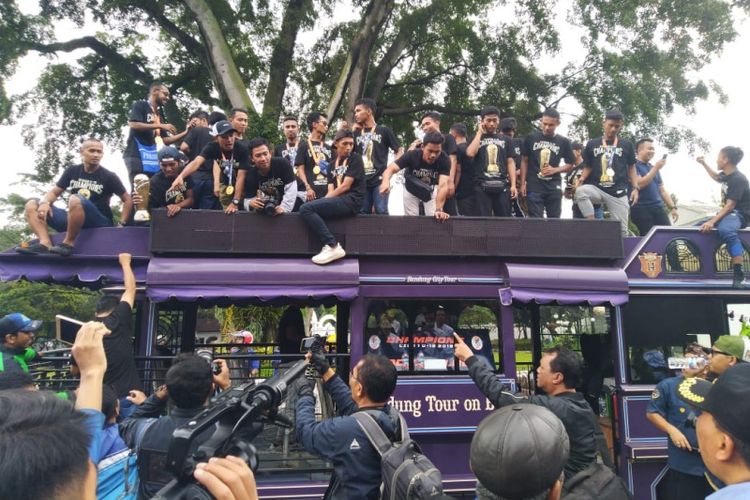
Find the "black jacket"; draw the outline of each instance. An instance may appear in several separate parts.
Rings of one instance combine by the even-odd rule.
[[[570,478],[596,461],[597,447],[597,422],[591,408],[581,393],[564,393],[557,396],[533,395],[528,397],[515,395],[505,391],[502,385],[488,365],[475,356],[468,358],[466,363],[469,368],[469,374],[482,393],[498,408],[512,404],[523,403],[528,403],[546,407],[562,421],[568,435],[570,444],[570,453],[568,461],[564,468],[565,477]]]

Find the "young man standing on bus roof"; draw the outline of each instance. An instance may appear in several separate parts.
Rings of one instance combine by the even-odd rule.
[[[502,136],[510,137],[512,149],[512,155],[515,163],[516,171],[516,189],[520,193],[521,184],[520,181],[520,172],[522,156],[523,142],[523,138],[517,137],[517,120],[513,117],[506,117],[500,120],[499,128]],[[512,215],[515,217],[526,217],[527,212],[526,201],[521,196],[517,196],[512,202]]]
[[[474,192],[474,171],[473,160],[469,159],[466,154],[466,150],[468,145],[467,140],[468,129],[464,123],[455,123],[451,126],[450,133],[456,142],[458,167],[457,168],[456,191],[455,196],[459,215],[464,216],[478,216],[478,209]]]
[[[692,412],[688,405],[680,399],[677,390],[682,381],[690,377],[705,377],[705,365],[699,368],[689,369],[685,367],[680,375],[660,381],[653,392],[646,411],[646,418],[658,429],[668,435],[668,470],[657,486],[657,499],[702,500],[713,491],[705,476],[706,468],[700,456],[696,451],[698,447],[697,439],[694,427],[685,424]],[[699,344],[690,344],[683,349],[685,358],[705,358],[706,354]]]
[[[457,155],[457,145],[454,137],[450,134],[443,134],[440,129],[441,115],[438,111],[429,111],[423,115],[420,121],[420,126],[424,134],[433,133],[441,134],[444,138],[443,151],[448,157],[450,161],[450,170],[449,181],[447,187],[447,196],[445,204],[445,211],[451,215],[457,215],[457,210],[455,196],[457,182],[460,176]],[[422,139],[416,139],[408,149],[421,148],[422,144]]]
[[[636,167],[635,149],[631,141],[618,137],[624,122],[624,115],[618,110],[609,110],[605,115],[603,123],[604,135],[588,142],[584,150],[583,157],[585,164],[575,194],[575,201],[584,217],[588,219],[595,219],[595,204],[605,204],[613,219],[620,221],[622,236],[627,236],[630,204],[635,205],[639,198],[639,189]],[[586,180],[593,180],[593,184],[586,184]],[[633,190],[628,198],[628,189]]]
[[[377,105],[375,100],[370,98],[361,98],[356,102],[354,112],[354,119],[357,126],[354,131],[355,149],[362,157],[367,185],[361,213],[366,214],[371,214],[374,208],[376,214],[388,214],[388,196],[381,193],[380,188],[383,174],[388,164],[389,151],[393,151],[397,158],[403,154],[403,150],[391,129],[385,126],[376,124],[375,115]]]
[[[297,175],[303,183],[306,195],[306,201],[323,198],[328,194],[328,176],[331,157],[331,150],[325,143],[325,136],[328,130],[328,118],[323,112],[312,112],[307,115],[306,122],[309,131],[309,135],[306,142],[299,146],[295,163]]]
[[[729,146],[722,148],[718,156],[717,163],[719,172],[715,171],[707,164],[702,156],[697,159],[712,179],[722,184],[722,208],[717,214],[702,225],[700,230],[705,233],[717,228],[720,239],[726,244],[726,249],[730,256],[733,269],[733,288],[745,288],[745,275],[742,267],[744,249],[736,231],[747,226],[750,221],[750,188],[747,178],[736,167],[743,157],[743,151],[737,147]]]
[[[521,195],[526,198],[529,217],[542,218],[546,214],[547,218],[560,218],[562,203],[561,173],[565,173],[570,171],[575,161],[571,141],[566,137],[556,134],[556,130],[560,123],[560,114],[555,108],[548,108],[543,112],[540,124],[540,130],[527,135],[523,143],[523,158],[521,164]]]
[[[294,116],[289,115],[284,117],[282,124],[282,129],[287,141],[283,144],[278,144],[274,149],[274,156],[283,158],[289,162],[297,179],[297,199],[293,211],[298,211],[300,206],[306,201],[306,191],[305,186],[297,174],[297,168],[295,164],[300,142],[299,131],[299,124],[298,119]]]
[[[537,369],[537,387],[543,390],[547,395],[518,396],[505,391],[503,386],[487,363],[474,354],[470,347],[466,345],[460,336],[455,333],[455,355],[468,366],[470,376],[480,390],[491,402],[497,408],[519,403],[529,403],[546,407],[562,421],[570,439],[570,456],[564,468],[566,480],[596,462],[598,449],[597,436],[601,433],[594,413],[582,394],[576,392],[576,387],[582,378],[582,363],[578,354],[563,347],[556,347],[546,350]]]
[[[638,229],[641,236],[645,236],[653,226],[667,226],[671,225],[664,206],[668,208],[674,222],[676,222],[678,217],[677,207],[664,186],[659,172],[666,164],[666,154],[654,164],[650,163],[654,156],[655,150],[652,138],[642,138],[636,144],[637,159],[636,168],[639,176],[638,181],[640,192],[639,203],[631,208],[631,219]]]
[[[82,163],[68,167],[61,175],[56,184],[40,201],[34,199],[27,202],[25,206],[25,217],[31,230],[39,239],[38,243],[23,244],[15,250],[19,253],[30,255],[53,253],[65,257],[72,255],[76,238],[82,229],[105,227],[113,227],[113,216],[109,201],[114,193],[123,201],[121,221],[128,221],[132,208],[131,197],[116,174],[100,165],[103,154],[103,143],[99,140],[92,137],[85,139],[80,149]],[[54,246],[49,235],[48,226],[59,232],[67,232],[62,242]],[[70,192],[67,211],[52,204],[67,190]]]

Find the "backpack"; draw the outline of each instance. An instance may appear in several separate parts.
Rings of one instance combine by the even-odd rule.
[[[406,423],[403,417],[394,409],[390,410],[397,415],[400,425],[401,432],[400,440],[391,442],[373,416],[365,412],[359,412],[352,414],[366,435],[371,444],[381,454],[381,471],[383,482],[381,489],[381,499],[386,500],[418,500],[438,497],[443,494],[441,473],[427,457],[423,455],[417,443],[410,439]]]
[[[628,500],[633,497],[628,490],[623,480],[613,472],[610,468],[603,464],[599,463],[595,463],[566,480],[563,485],[562,500]]]

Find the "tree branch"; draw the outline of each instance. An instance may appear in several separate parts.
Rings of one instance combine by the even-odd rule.
[[[26,42],[22,44],[25,48],[44,54],[54,54],[58,52],[71,52],[78,49],[87,48],[92,50],[105,60],[107,64],[125,73],[131,74],[136,79],[147,85],[153,80],[153,76],[139,67],[138,65],[127,59],[115,50],[92,36],[81,37],[64,42],[57,42],[48,44],[44,44],[36,42]]]
[[[423,77],[413,80],[402,82],[398,82],[391,84],[387,84],[383,86],[384,89],[389,88],[407,86],[423,85],[431,83],[435,79],[450,73],[454,70],[462,67],[470,69],[465,63],[459,63],[452,66],[446,68],[436,73]]]
[[[138,8],[150,16],[152,20],[180,43],[189,53],[205,62],[206,60],[206,53],[204,47],[194,38],[188,33],[184,31],[166,17],[163,10],[159,8],[157,3],[150,0],[139,0],[131,4]]]
[[[397,115],[402,115],[424,111],[437,111],[443,113],[465,116],[474,116],[479,115],[480,110],[476,109],[465,109],[453,108],[435,104],[424,104],[416,106],[397,108],[390,108],[384,107],[382,111],[382,115],[388,115],[392,116]]]

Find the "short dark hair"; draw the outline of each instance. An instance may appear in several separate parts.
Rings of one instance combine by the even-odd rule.
[[[242,113],[249,116],[247,109],[243,108],[236,107],[231,109],[229,117],[231,118],[235,117],[238,113]]]
[[[370,109],[373,114],[376,112],[377,108],[377,104],[374,98],[364,97],[363,98],[357,99],[355,102],[355,106],[360,105],[366,106],[366,107]]]
[[[354,136],[352,131],[348,128],[342,128],[337,131],[334,137],[334,142],[337,142],[342,139],[347,138],[353,138]]]
[[[547,117],[560,120],[560,114],[555,108],[551,107],[545,109],[542,114],[543,117]]]
[[[78,497],[89,469],[89,458],[88,445],[92,437],[88,432],[85,415],[75,409],[71,403],[61,399],[51,392],[41,391],[13,390],[0,392],[0,478],[0,498],[15,499],[61,499]]]
[[[209,125],[212,125],[220,121],[226,121],[227,117],[225,113],[221,111],[214,111],[210,113],[208,120],[209,121]]]
[[[285,115],[282,120],[282,124],[287,121],[293,121],[297,123],[299,123],[298,117],[290,115]]]
[[[493,106],[487,106],[483,108],[482,108],[480,112],[480,117],[483,118],[487,115],[493,114],[498,116],[499,118],[500,114],[500,110],[497,107]]]
[[[715,425],[720,431],[727,434],[731,437],[737,453],[747,467],[750,467],[750,443],[745,442],[739,439],[734,435],[721,426],[718,420],[714,418]]]
[[[435,121],[440,122],[442,114],[436,111],[427,111],[422,115],[420,119],[420,124],[424,119],[425,118],[430,118]]]
[[[517,130],[517,120],[513,117],[505,117],[500,122],[500,131],[504,132],[512,130],[514,131]]]
[[[636,142],[636,151],[639,151],[641,146],[642,145],[646,143],[653,143],[653,139],[649,137],[645,137],[640,139]]]
[[[433,132],[425,134],[422,141],[423,145],[430,144],[434,144],[443,145],[444,141],[444,138],[442,134]]]
[[[567,388],[572,389],[578,386],[582,378],[582,364],[580,356],[576,352],[561,346],[556,346],[551,348],[545,349],[544,354],[555,354],[555,357],[551,360],[550,365],[552,371],[563,375],[564,383]]]
[[[269,142],[265,138],[259,137],[251,139],[248,143],[248,148],[251,158],[254,149],[263,146],[267,146],[270,150]]]
[[[99,298],[96,304],[95,309],[96,314],[100,314],[110,312],[119,304],[121,298],[111,295],[104,295]]]
[[[458,136],[462,137],[466,137],[468,133],[468,130],[466,124],[462,122],[458,122],[451,125],[450,130],[451,130],[455,131]]]
[[[205,119],[207,122],[209,119],[209,114],[205,111],[201,109],[199,109],[190,114],[189,119],[189,120],[194,119]]]
[[[93,136],[86,136],[81,142],[81,146],[82,148],[84,144],[88,142],[96,142],[100,144],[103,144],[102,140],[97,137]]]
[[[624,116],[622,112],[618,109],[615,108],[605,111],[605,115],[604,119],[607,120],[622,121],[624,120]]]
[[[307,115],[306,120],[306,124],[309,130],[312,130],[314,124],[318,122],[322,118],[327,118],[327,115],[325,113],[316,111],[317,112],[312,112]]]
[[[205,359],[194,354],[184,353],[176,358],[174,362],[167,372],[165,382],[169,397],[178,408],[189,409],[199,408],[203,406],[211,393],[213,381],[211,367]]]
[[[13,370],[11,371],[4,371],[0,372],[0,390],[24,389],[35,386],[35,382],[29,373],[19,370]]]
[[[571,145],[572,149],[575,150],[582,150],[583,148],[583,146],[581,142],[577,141],[573,141]]]
[[[153,81],[149,86],[149,93],[151,93],[155,88],[164,87],[166,88],[167,87],[163,82],[159,81]]]
[[[101,412],[105,415],[106,420],[113,418],[116,414],[117,402],[118,398],[113,388],[109,385],[103,385],[102,404]]]
[[[377,403],[387,402],[395,390],[397,378],[397,372],[394,366],[387,357],[380,355],[368,354],[363,358],[363,362],[358,371],[358,380],[362,384],[364,391],[370,400]]]
[[[727,146],[719,150],[727,159],[731,164],[736,165],[744,158],[744,154],[741,148],[732,146]]]

